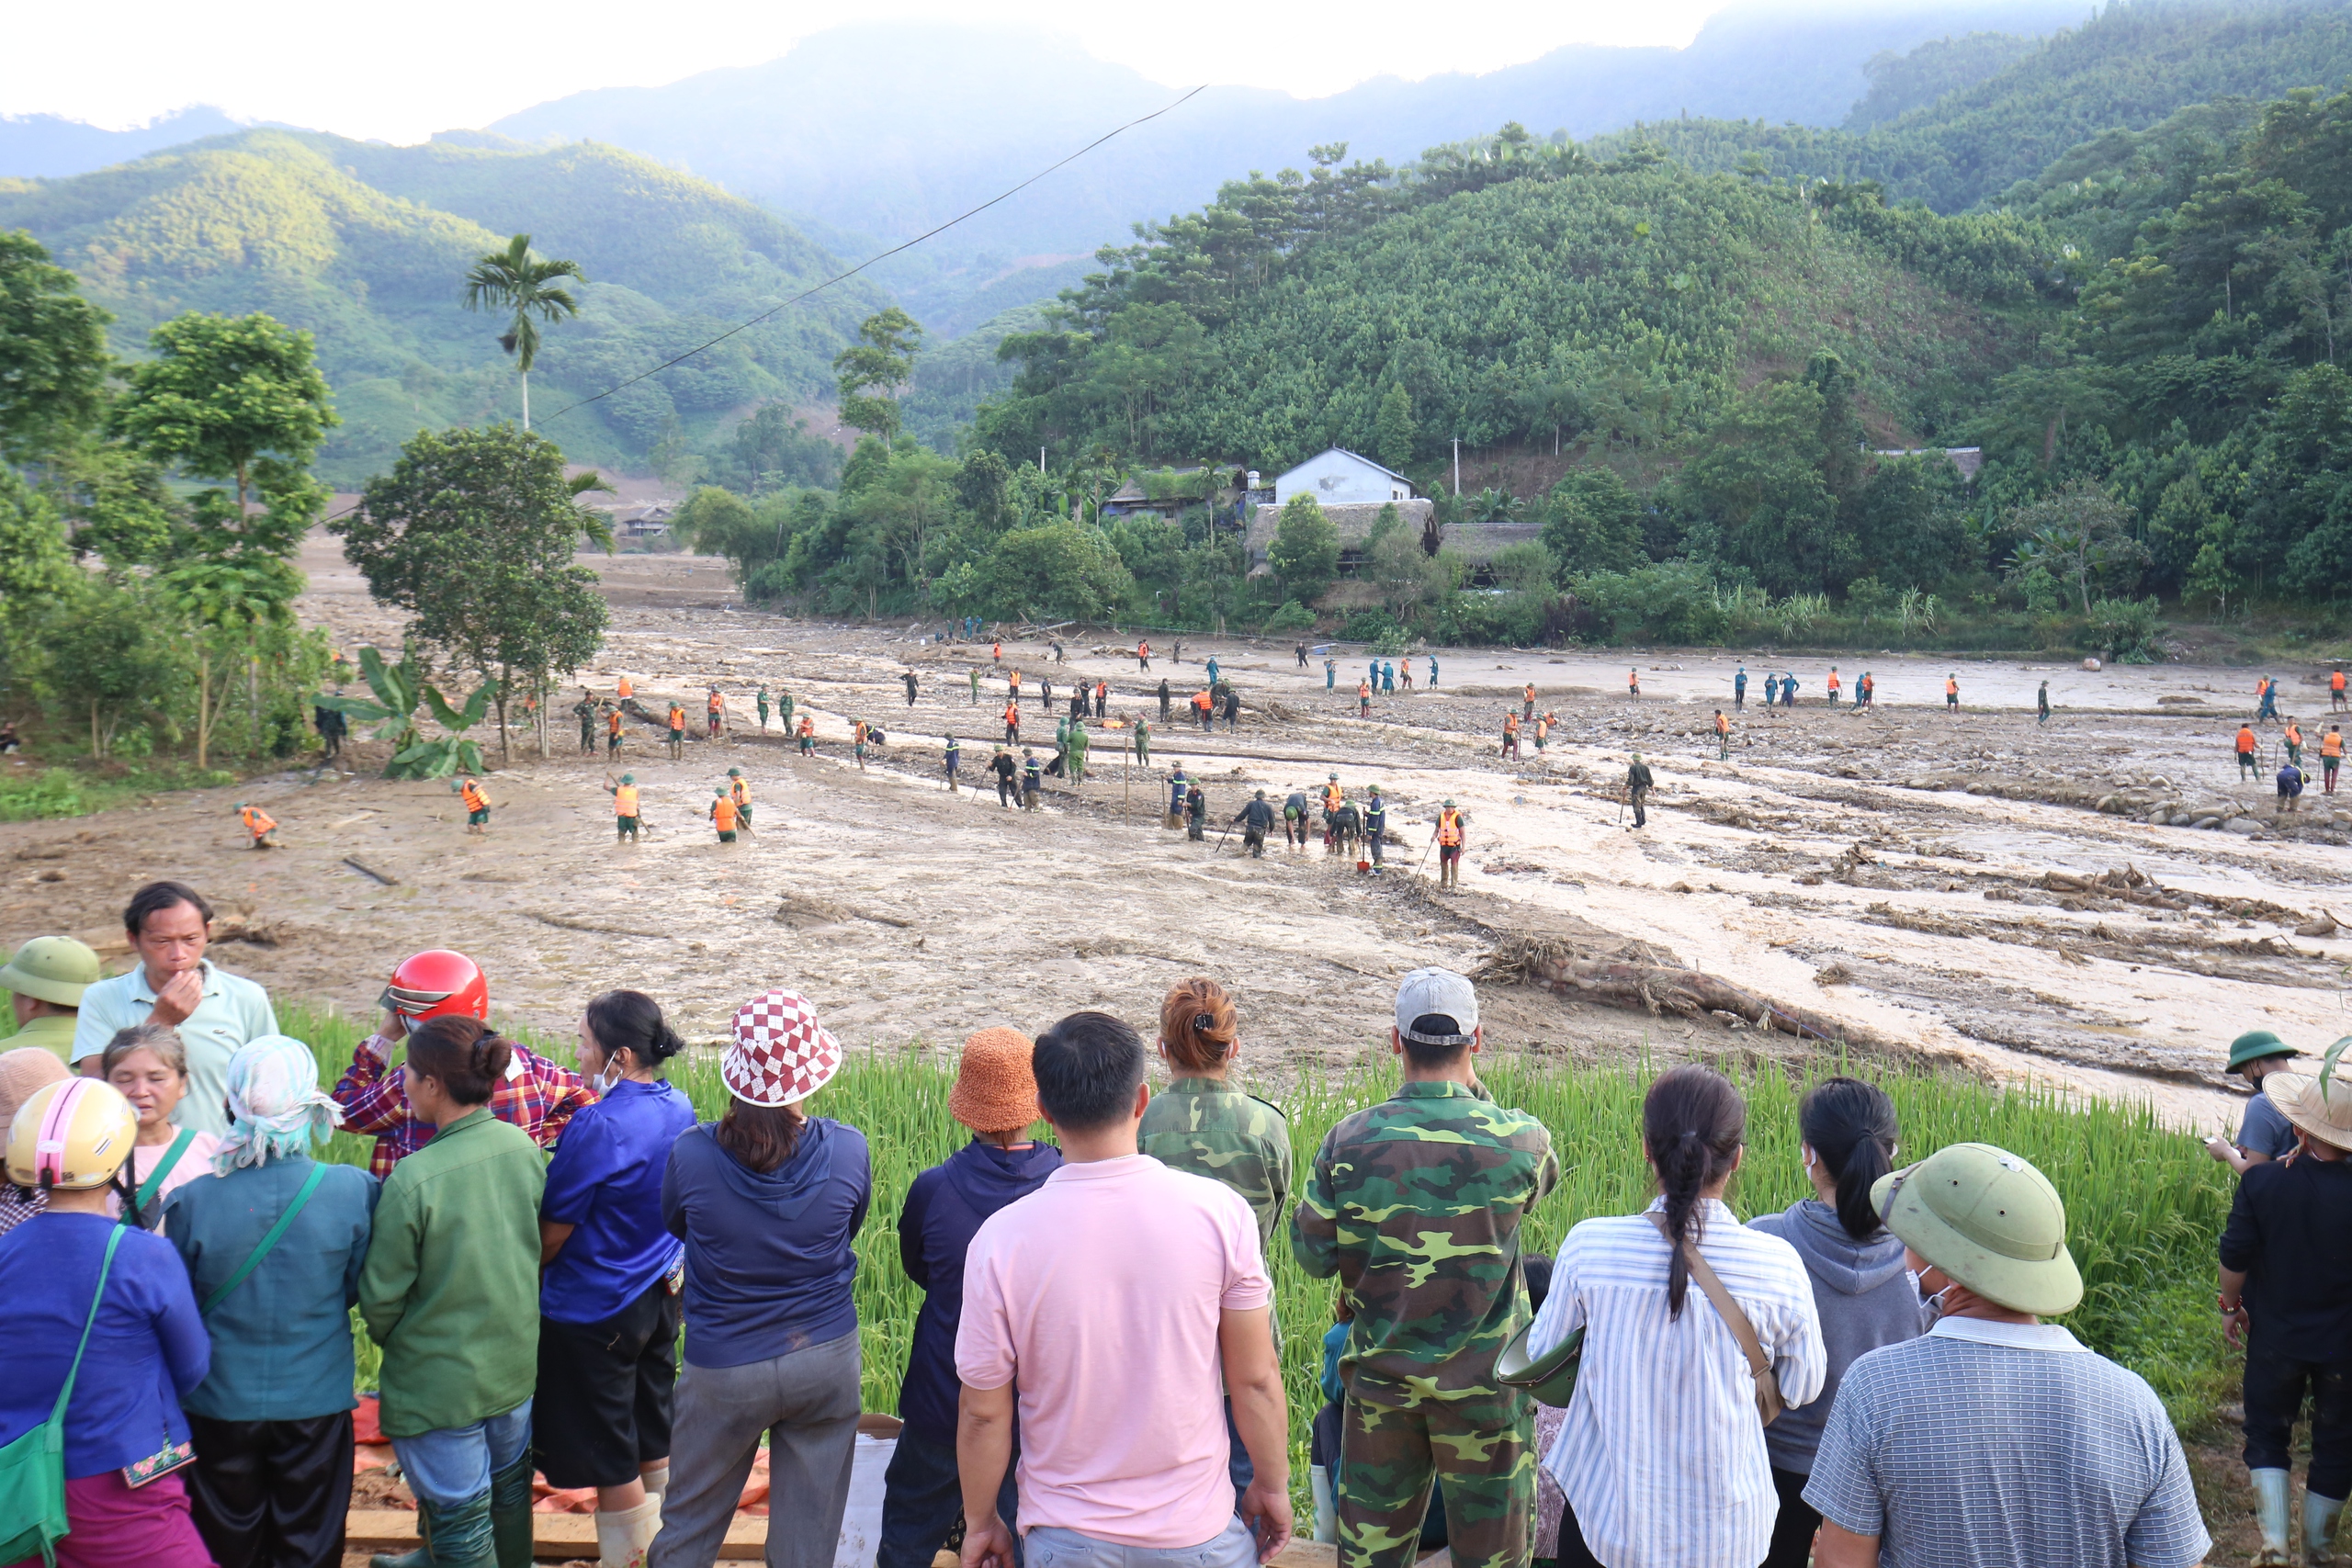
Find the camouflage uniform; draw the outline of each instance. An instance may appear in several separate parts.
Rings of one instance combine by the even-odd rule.
[[[1270,1249],[1293,1185],[1293,1157],[1286,1121],[1279,1109],[1227,1083],[1204,1077],[1178,1078],[1148,1106],[1139,1133],[1139,1151],[1175,1169],[1209,1177],[1232,1190],[1248,1201],[1257,1218],[1262,1248]]]
[[[1558,1182],[1559,1169],[1547,1130],[1532,1114],[1496,1106],[1485,1092],[1444,1082],[1406,1082],[1391,1099],[1345,1119],[1330,1131],[1317,1156],[1293,1221],[1293,1248],[1309,1276],[1339,1276],[1355,1314],[1340,1369],[1348,1387],[1336,1486],[1340,1568],[1404,1568],[1415,1560],[1433,1476],[1443,1476],[1451,1556],[1459,1568],[1523,1568],[1531,1555],[1536,1465],[1529,1400],[1493,1380],[1495,1357],[1529,1319],[1519,1266],[1521,1217]]]

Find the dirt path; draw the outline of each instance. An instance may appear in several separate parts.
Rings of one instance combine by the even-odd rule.
[[[127,890],[150,875],[179,875],[216,895],[260,941],[224,944],[221,960],[281,989],[366,1012],[390,963],[415,947],[456,944],[482,959],[506,1015],[565,1031],[587,995],[617,984],[650,989],[707,1041],[744,995],[778,982],[808,989],[829,1024],[858,1045],[951,1044],[974,1028],[1102,1006],[1145,1024],[1171,980],[1205,971],[1238,991],[1253,1055],[1289,1065],[1358,1063],[1385,1038],[1394,977],[1422,963],[1471,967],[1505,938],[1530,932],[1594,953],[1631,943],[1840,1021],[1883,1048],[2158,1101],[2172,1118],[2202,1128],[2232,1111],[2214,1066],[2228,1037],[2258,1025],[2310,1048],[2342,1032],[2346,937],[2291,934],[2322,908],[2352,920],[2352,850],[2328,810],[2280,828],[2255,786],[2232,784],[2228,755],[2235,672],[2124,669],[2068,684],[2046,730],[2032,720],[2033,669],[1963,668],[1963,691],[2015,705],[1948,717],[1932,702],[1942,671],[1881,658],[1879,711],[1822,708],[1818,671],[1792,716],[1741,715],[1730,763],[1714,761],[1709,694],[1737,660],[1659,655],[1638,705],[1623,698],[1620,660],[1442,651],[1439,692],[1385,696],[1359,721],[1346,660],[1335,692],[1283,644],[1187,637],[1183,665],[1008,644],[1024,676],[1024,732],[1049,757],[1054,716],[1035,701],[1040,682],[1110,681],[1112,718],[1154,717],[1153,766],[1121,783],[1125,728],[1100,730],[1083,796],[1055,784],[1035,816],[941,785],[942,735],[961,737],[967,779],[984,773],[1005,691],[992,669],[974,705],[965,671],[989,650],[922,642],[892,629],[788,621],[732,607],[715,560],[629,556],[608,565],[614,632],[588,682],[602,694],[624,671],[650,703],[721,683],[737,729],[671,763],[649,728],[626,742],[652,830],[640,846],[614,844],[603,757],[579,758],[567,705],[546,763],[518,733],[511,766],[492,775],[493,834],[471,840],[445,785],[381,781],[363,747],[353,775],[294,773],[75,821],[0,827],[0,941],[61,929],[108,938]],[[1440,799],[1460,800],[1473,824],[1464,890],[1445,896],[1405,874],[1363,879],[1316,850],[1253,861],[1157,826],[1169,765],[1203,776],[1218,829],[1260,787],[1385,784],[1398,868],[1417,859]],[[1492,1047],[1621,1060],[1635,1050],[1799,1052],[1789,1036],[1565,1001],[1535,987],[1490,985],[1485,998]],[[330,549],[313,550],[304,611],[345,647],[398,634]],[[1213,651],[1248,705],[1238,735],[1158,723],[1158,680],[1182,703]],[[1506,762],[1490,737],[1523,678],[1562,721],[1544,754]],[[823,754],[803,761],[758,731],[750,699],[762,682],[815,712]],[[700,818],[729,765],[751,779],[758,832],[722,847]],[[1646,831],[1623,829],[1615,786],[1634,747],[1658,774]],[[230,805],[254,797],[284,824],[282,851],[243,850]],[[2137,818],[2177,805],[2236,819],[2239,832],[2152,825]],[[855,717],[890,729],[886,753],[863,773],[846,757]],[[899,678],[911,668],[922,684],[911,712]]]

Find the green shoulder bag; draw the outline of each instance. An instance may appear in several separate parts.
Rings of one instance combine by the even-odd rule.
[[[76,1351],[49,1420],[0,1449],[0,1562],[21,1562],[38,1554],[47,1568],[55,1568],[55,1543],[69,1534],[62,1449],[66,1412],[123,1228],[117,1225],[109,1235],[97,1283]]]

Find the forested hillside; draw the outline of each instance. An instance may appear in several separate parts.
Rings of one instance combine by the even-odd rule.
[[[1790,123],[1694,118],[1645,122],[1602,138],[1595,151],[1607,154],[1646,144],[1697,168],[1748,171],[1763,177],[1877,181],[1891,201],[1917,198],[1944,212],[1999,198],[2019,181],[2030,181],[2076,145],[2112,130],[2143,130],[2188,107],[2230,98],[2270,99],[2302,85],[2334,88],[2352,76],[2352,10],[2336,0],[2138,0],[2109,6],[2075,30],[2058,34],[1989,77],[1963,85],[1971,51],[1938,44],[1916,51],[1931,79],[1940,58],[1957,89],[1888,119],[1865,102],[1842,130]]]
[[[586,273],[579,319],[550,326],[533,378],[542,423],[576,396],[603,389],[770,307],[835,269],[832,259],[772,212],[638,155],[591,144],[530,151],[488,138],[399,149],[308,133],[262,130],[200,141],[71,180],[0,182],[0,230],[28,229],[114,317],[117,351],[136,357],[153,324],[182,310],[264,311],[313,333],[344,422],[321,456],[322,474],[351,484],[379,469],[416,428],[513,417],[518,407],[513,364],[498,346],[499,319],[461,310],[464,275],[478,256],[526,231],[538,254],[577,261]],[[720,416],[770,400],[812,401],[831,390],[831,358],[879,295],[854,282],[548,428],[578,460],[641,466],[657,442],[707,439]]]

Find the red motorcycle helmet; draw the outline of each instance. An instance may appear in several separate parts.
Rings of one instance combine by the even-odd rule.
[[[430,950],[412,955],[395,968],[379,1003],[413,1024],[439,1016],[464,1016],[486,1021],[489,999],[486,979],[477,964],[463,954],[450,950]]]

